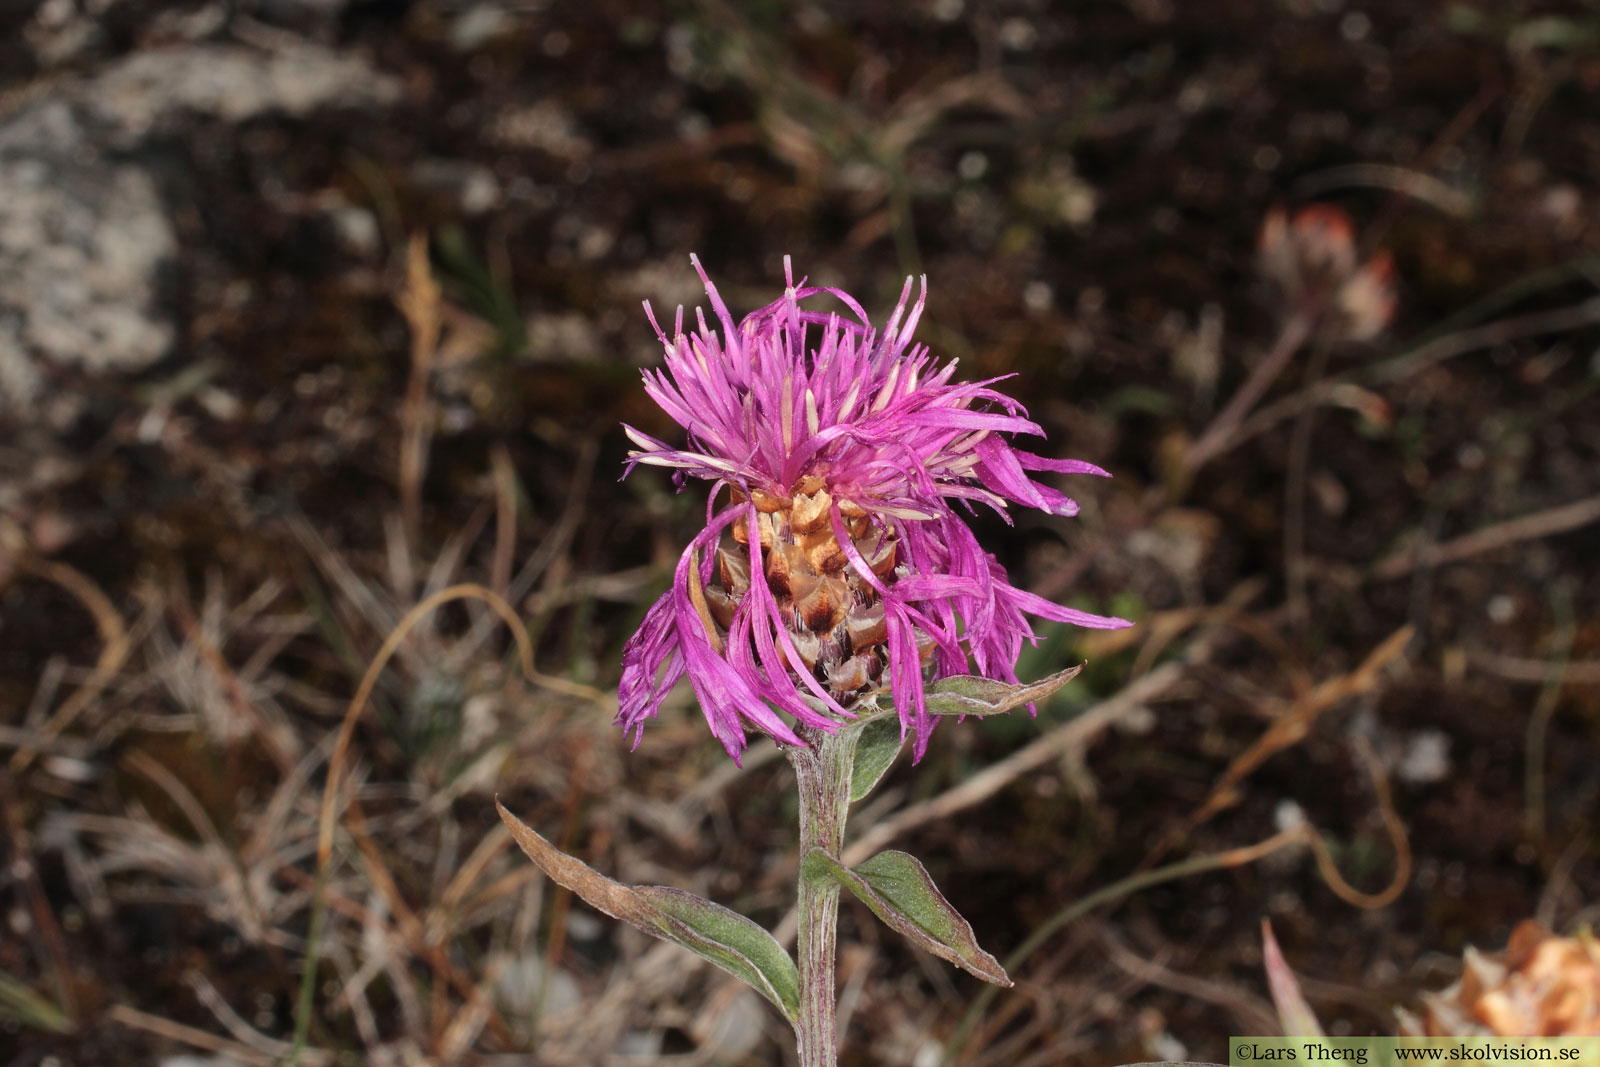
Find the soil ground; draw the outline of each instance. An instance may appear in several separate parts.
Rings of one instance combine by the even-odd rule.
[[[1086,659],[1085,673],[1037,716],[942,724],[920,765],[904,757],[854,823],[859,834],[943,795],[1171,663],[1166,684],[958,813],[898,833],[1001,959],[1074,900],[1149,867],[1251,845],[1307,820],[1343,883],[1299,846],[1132,893],[1066,926],[1025,958],[958,1054],[961,1064],[1108,1064],[1167,1058],[1225,1059],[1227,1035],[1276,1031],[1259,949],[1266,917],[1330,1032],[1389,1032],[1394,1009],[1454,980],[1464,947],[1495,948],[1524,917],[1572,930],[1600,910],[1600,15],[1591,5],[1271,1],[894,4],[145,2],[0,8],[0,116],[162,48],[314,49],[366,64],[394,93],[229,114],[191,100],[105,156],[152,178],[175,237],[152,312],[174,329],[165,357],[135,372],[43,362],[40,399],[0,414],[9,501],[0,543],[1,845],[0,1064],[275,1063],[304,1023],[308,1063],[787,1063],[786,1028],[762,1003],[555,892],[499,835],[491,797],[597,868],[628,882],[683,886],[775,925],[785,913],[796,867],[792,773],[761,741],[737,773],[681,693],[633,749],[611,724],[621,645],[661,589],[705,502],[647,469],[620,482],[624,421],[676,441],[637,380],[660,352],[638,303],[696,304],[695,252],[738,314],[780,294],[783,259],[885,316],[908,273],[929,279],[919,339],[1023,400],[1058,454],[1102,464],[1113,480],[1074,479],[1080,517],[977,523],[1020,586],[1141,624],[1119,639],[1057,629],[1018,667],[1026,678]],[[1183,459],[1302,306],[1260,270],[1257,237],[1269,210],[1316,203],[1351,218],[1357,257],[1392,256],[1396,310],[1382,333],[1353,340],[1327,316],[1253,410],[1282,411],[1194,470]],[[981,987],[845,907],[845,1064],[935,1064]],[[480,602],[446,604],[402,640],[354,731],[310,1012],[297,1007],[316,890],[316,823],[334,735],[367,665],[412,605],[459,581],[504,593],[530,631],[538,674],[525,679],[507,632]],[[420,307],[441,317],[438,344],[419,343]]]

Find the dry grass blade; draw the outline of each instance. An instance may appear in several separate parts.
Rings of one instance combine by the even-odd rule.
[[[1146,958],[1134,952],[1107,928],[1102,928],[1097,939],[1108,961],[1143,984],[1153,985],[1226,1010],[1233,1016],[1238,1033],[1257,1033],[1270,1030],[1275,1022],[1272,1011],[1265,1001],[1238,985],[1220,980],[1215,976],[1199,977],[1178,972],[1159,960]]]
[[[199,1001],[236,1040],[277,1061],[288,1054],[290,1047],[288,1043],[271,1037],[260,1032],[246,1022],[207,978],[199,972],[191,972],[184,978]]]
[[[1407,625],[1389,636],[1353,671],[1321,683],[1299,699],[1267,728],[1248,749],[1233,760],[1198,810],[1188,818],[1183,826],[1163,838],[1143,862],[1148,867],[1197,828],[1238,800],[1238,786],[1271,757],[1303,740],[1322,713],[1351,697],[1369,692],[1376,686],[1381,672],[1403,653],[1415,631]]]
[[[98,696],[126,662],[131,646],[126,625],[110,600],[92,579],[66,564],[48,560],[24,559],[20,569],[56,584],[80,601],[93,617],[103,645],[92,675],[37,732],[38,744],[51,741],[67,729]],[[10,761],[10,772],[19,776],[30,766],[38,750],[30,745],[14,752]]]
[[[441,330],[440,306],[441,292],[430,268],[426,236],[413,233],[408,245],[406,285],[396,301],[411,331],[411,370],[401,412],[402,438],[400,453],[399,482],[402,515],[408,542],[414,553],[420,546],[421,494],[426,465],[429,434],[427,418],[429,377]]]
[[[1565,674],[1563,666],[1570,656],[1576,630],[1573,614],[1571,589],[1563,582],[1557,582],[1550,590],[1550,606],[1555,622],[1551,654],[1552,672],[1542,687],[1525,731],[1525,773],[1524,825],[1530,840],[1541,841],[1546,833],[1546,795],[1545,768],[1548,734],[1564,688]]]
[[[251,723],[281,772],[287,775],[292,773],[298,754],[293,748],[295,736],[292,730],[281,729],[270,723],[250,699],[239,677],[228,664],[215,644],[209,639],[191,611],[180,601],[174,601],[174,609],[185,636],[219,680],[229,704],[242,719]]]
[[[317,882],[313,892],[313,907],[308,942],[308,953],[297,1004],[295,1037],[289,1061],[297,1064],[308,1031],[316,970],[316,958],[325,910],[323,899],[331,857],[337,805],[342,784],[342,773],[357,722],[385,665],[399,648],[407,633],[437,607],[452,601],[472,598],[483,601],[506,623],[516,641],[521,668],[529,678],[536,678],[531,641],[514,610],[500,597],[480,585],[469,583],[440,590],[411,609],[388,636],[366,671],[346,711],[329,763],[318,823],[317,852]]]
[[[1185,453],[1183,462],[1185,470],[1190,476],[1217,455],[1236,444],[1236,430],[1240,423],[1287,367],[1291,358],[1307,340],[1314,325],[1312,317],[1302,313],[1293,315],[1286,321],[1272,348],[1228,402]]]
[[[491,829],[456,872],[426,919],[425,926],[432,937],[437,929],[447,923],[449,914],[459,910],[462,902],[490,866],[512,843],[512,839],[504,825]]]
[[[496,536],[490,586],[502,598],[510,599],[509,587],[510,583],[517,522],[517,482],[515,468],[509,451],[503,443],[497,443],[491,451],[491,456],[496,512]]]
[[[281,1062],[281,1057],[261,1052],[240,1042],[229,1039],[121,1004],[115,1004],[108,1010],[107,1016],[112,1022],[149,1033],[195,1048],[202,1049],[232,1058],[243,1064],[262,1067],[274,1067]],[[329,1067],[336,1062],[334,1055],[320,1049],[298,1049],[296,1054],[300,1062],[310,1067]]]
[[[472,582],[443,589],[412,608],[389,635],[369,666],[346,712],[329,765],[320,816],[317,853],[319,871],[327,866],[331,853],[335,813],[343,768],[356,723],[384,666],[397,650],[411,628],[439,606],[456,600],[478,599],[489,605],[510,628],[518,646],[520,665],[529,678],[539,676],[533,665],[533,648],[516,612],[505,601],[484,587]]]
[[[1476,651],[1468,655],[1468,667],[1489,673],[1508,681],[1544,685],[1556,680],[1567,685],[1600,685],[1600,661],[1573,661],[1561,663],[1511,656],[1485,651]]]
[[[1348,903],[1367,910],[1376,910],[1387,906],[1395,901],[1409,882],[1413,860],[1407,831],[1393,803],[1382,762],[1364,739],[1356,738],[1356,750],[1367,766],[1377,796],[1378,806],[1395,854],[1395,872],[1389,884],[1378,893],[1370,894],[1355,889],[1341,875],[1331,854],[1320,836],[1314,833],[1308,833],[1308,842],[1313,852],[1319,871],[1330,890]]]
[[[382,898],[395,922],[401,940],[408,951],[428,963],[444,981],[433,986],[437,995],[442,995],[447,984],[471,1002],[479,997],[479,987],[452,962],[443,947],[448,943],[449,924],[445,922],[423,921],[407,903],[379,849],[368,830],[359,804],[352,802],[348,810],[349,829],[364,862],[369,883]],[[486,1023],[503,1042],[510,1040],[510,1030],[504,1019],[491,1008],[486,1008],[479,1022],[480,1029]]]
[[[909,830],[932,821],[942,819],[987,800],[1023,774],[1056,761],[1061,755],[1082,747],[1113,723],[1128,716],[1178,683],[1201,654],[1194,650],[1185,660],[1170,662],[1141,677],[1111,697],[1048,732],[1010,756],[969,777],[946,792],[901,811],[871,828],[846,849],[841,859],[847,867],[860,863]]]
[[[470,991],[461,1007],[445,1027],[437,1043],[440,1060],[444,1063],[458,1062],[487,1024],[498,1018],[488,991],[498,982],[508,959],[501,955],[490,962],[481,979]]]
[[[30,835],[22,820],[22,811],[12,781],[0,781],[0,812],[11,847],[8,879],[21,884],[28,901],[28,917],[38,934],[47,957],[44,964],[57,1003],[51,1004],[36,995],[25,984],[11,981],[4,971],[0,971],[0,1010],[9,1007],[12,1015],[31,1020],[48,1029],[64,1032],[71,1027],[76,1010],[71,973],[72,958],[35,863]]]
[[[1400,381],[1437,364],[1476,350],[1489,348],[1517,340],[1564,332],[1600,323],[1600,296],[1568,307],[1516,316],[1443,336],[1365,370],[1330,378],[1264,406],[1218,444],[1217,452],[1229,450],[1313,406],[1337,398],[1342,388],[1360,380],[1378,384]]]
[[[1440,544],[1428,544],[1413,550],[1405,550],[1388,557],[1374,566],[1372,576],[1380,581],[1402,577],[1420,568],[1441,566],[1513,544],[1571,531],[1600,520],[1600,494],[1489,526]]]
[[[1465,218],[1474,208],[1473,197],[1450,186],[1436,177],[1411,168],[1375,163],[1357,163],[1333,167],[1301,179],[1296,186],[1297,196],[1308,198],[1319,197],[1336,190],[1359,187],[1383,189],[1424,202],[1447,214]]]
[[[1007,972],[1017,972],[1036,950],[1063,928],[1095,909],[1115,903],[1140,890],[1194,874],[1246,865],[1289,846],[1303,844],[1311,834],[1306,827],[1283,831],[1255,844],[1191,858],[1152,870],[1137,872],[1111,885],[1090,893],[1069,904],[1036,929],[1003,963]],[[985,987],[969,1006],[946,1046],[940,1067],[950,1067],[962,1053],[984,1011],[997,993],[997,988]]]
[[[15,1026],[27,1027],[58,1034],[67,1034],[73,1031],[73,1022],[66,1012],[46,998],[37,993],[26,984],[0,970],[0,1021],[9,1029]]]

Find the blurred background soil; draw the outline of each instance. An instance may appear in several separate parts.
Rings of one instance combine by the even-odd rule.
[[[0,1065],[277,1063],[303,1033],[302,1063],[770,1064],[792,1057],[781,1020],[718,973],[570,901],[509,846],[490,797],[613,877],[693,889],[774,926],[786,913],[796,865],[792,774],[766,743],[734,769],[681,692],[633,752],[611,724],[621,645],[665,583],[705,503],[648,469],[620,483],[624,420],[676,441],[637,383],[660,349],[639,305],[697,304],[696,252],[738,315],[780,295],[784,255],[816,282],[844,286],[881,322],[908,274],[927,274],[930,300],[917,336],[972,377],[1002,375],[1050,435],[1044,452],[1101,463],[1114,480],[1073,479],[1080,517],[978,521],[1019,585],[1141,624],[1116,636],[1054,629],[1018,668],[1028,678],[1086,659],[1089,668],[1038,716],[942,725],[920,766],[904,758],[852,825],[916,854],[1001,959],[1071,902],[1141,870],[1315,826],[1322,854],[1296,846],[1126,895],[1068,924],[1031,952],[964,1041],[952,1040],[980,984],[888,936],[861,907],[844,907],[844,1064],[1092,1064],[1225,1055],[1227,1035],[1277,1032],[1261,966],[1260,921],[1268,917],[1323,1024],[1336,1034],[1392,1031],[1393,1008],[1452,981],[1464,946],[1496,947],[1525,916],[1572,930],[1600,911],[1600,10],[1590,5],[1304,0],[776,3],[13,0],[0,6],[0,897]],[[1386,331],[1360,341],[1325,328],[1299,349],[1225,448],[1196,466],[1193,443],[1266,358],[1299,305],[1257,267],[1257,233],[1270,209],[1319,203],[1349,214],[1358,257],[1392,255],[1396,309]],[[452,601],[406,633],[357,723],[326,886],[316,883],[317,816],[335,733],[368,663],[414,604],[459,581],[501,592],[529,629],[538,670],[527,678],[505,627],[481,602]],[[309,938],[321,935],[309,1007],[297,1007]],[[983,792],[975,773],[1029,752]]]

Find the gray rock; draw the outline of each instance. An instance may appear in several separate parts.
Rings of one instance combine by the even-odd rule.
[[[41,360],[96,373],[139,370],[163,356],[176,329],[159,305],[160,268],[176,251],[176,239],[152,178],[138,167],[109,161],[91,139],[72,104],[47,95],[0,124],[0,414],[24,414],[39,399],[42,389]],[[53,423],[67,412],[47,410],[35,412]]]
[[[175,232],[151,173],[118,154],[135,147],[167,118],[187,111],[235,123],[269,112],[299,116],[327,106],[381,106],[399,97],[399,83],[359,60],[305,43],[263,51],[230,44],[193,44],[132,54],[91,79],[59,81],[26,95],[0,118],[0,418],[59,429],[72,421],[74,398],[49,395],[45,387],[49,365],[96,374],[138,372],[168,352],[178,331],[161,294],[163,272],[179,249]]]
[[[269,52],[228,44],[198,44],[136,53],[117,63],[84,88],[83,99],[98,119],[109,123],[121,140],[139,140],[167,115],[188,110],[236,123],[271,111],[298,117],[328,106],[380,106],[394,102],[400,91],[398,79],[378,73],[364,61],[309,44],[292,45]]]

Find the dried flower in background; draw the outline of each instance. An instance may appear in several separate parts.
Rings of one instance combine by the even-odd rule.
[[[1400,1032],[1407,1036],[1600,1036],[1600,943],[1587,929],[1575,937],[1558,937],[1534,920],[1525,920],[1514,929],[1504,952],[1487,954],[1468,948],[1464,956],[1462,978],[1441,993],[1423,995],[1422,1015],[1400,1012]]]
[[[1360,341],[1374,338],[1391,320],[1396,304],[1392,258],[1380,249],[1364,263],[1358,262],[1350,217],[1338,207],[1314,203],[1296,211],[1291,219],[1282,208],[1273,208],[1266,217],[1258,238],[1260,270],[1282,291],[1289,312],[1323,319],[1323,327],[1341,339]]]

